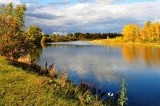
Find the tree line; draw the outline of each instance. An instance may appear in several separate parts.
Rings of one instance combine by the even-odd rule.
[[[131,24],[125,25],[122,31],[122,35],[123,35],[125,41],[138,42],[160,42],[160,23],[156,22],[155,23],[151,23],[151,21],[146,22],[143,26],[144,27],[141,27],[137,24]]]
[[[78,32],[74,33],[70,33],[66,35],[61,35],[51,34],[53,35],[45,34],[41,35],[43,36],[41,42],[44,43],[51,42],[55,42],[59,41],[61,42],[68,41],[83,40],[90,40],[101,39],[114,38],[122,36],[122,34],[114,33],[85,33]]]

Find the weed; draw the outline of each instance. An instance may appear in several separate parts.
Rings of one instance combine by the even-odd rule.
[[[118,101],[120,104],[120,106],[124,106],[125,103],[127,103],[128,97],[127,99],[126,93],[127,89],[126,88],[126,83],[124,78],[122,81],[122,88],[120,92],[121,94],[118,100]]]
[[[52,78],[55,78],[57,76],[57,72],[58,72],[56,68],[53,68],[49,69],[49,71],[48,76]]]

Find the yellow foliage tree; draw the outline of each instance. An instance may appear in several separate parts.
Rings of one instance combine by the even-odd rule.
[[[124,40],[129,41],[130,41],[134,42],[135,38],[135,32],[134,25],[132,24],[128,24],[130,25],[125,25],[123,29],[122,33],[124,37]]]
[[[143,25],[145,26],[141,27],[137,24],[135,25],[133,24],[125,25],[122,31],[122,35],[123,35],[125,41],[129,41],[136,42],[134,41],[138,42],[140,41],[141,42],[151,42],[160,41],[160,24],[158,22],[154,23],[152,23],[149,21],[148,21]]]

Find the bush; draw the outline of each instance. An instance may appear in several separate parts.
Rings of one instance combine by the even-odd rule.
[[[24,13],[26,10],[26,5],[18,5],[15,7],[13,7],[12,3],[10,3],[6,6],[2,5],[0,5],[0,23],[0,55],[5,56],[12,59],[16,60],[20,57],[28,54],[28,53],[34,46],[27,38],[25,33],[24,32],[24,19],[25,15]]]

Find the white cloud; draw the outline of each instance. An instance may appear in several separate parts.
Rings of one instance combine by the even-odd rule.
[[[125,0],[77,0],[81,3],[95,3],[103,5],[107,5],[115,3],[116,2],[123,1]]]
[[[95,0],[96,2],[97,3],[103,5],[108,5],[118,2],[123,1],[125,0]]]
[[[13,4],[17,5],[21,4],[21,1],[19,0],[0,0],[0,4],[7,4],[12,2]]]
[[[58,7],[54,5],[49,4],[47,5],[31,4],[27,3],[26,20],[26,26],[33,25],[39,25],[45,33],[60,32],[94,32],[121,32],[122,29],[125,24],[133,23],[141,25],[145,23],[145,22],[149,20],[153,22],[158,21],[160,21],[159,17],[160,15],[160,2],[159,0],[152,2],[141,2],[126,4],[113,4],[114,2],[121,1],[125,1],[123,0],[96,0],[97,4],[93,3],[89,3],[83,2],[70,6],[63,6],[66,4],[58,4],[57,3]],[[10,0],[15,2],[16,3],[21,3],[20,1],[16,0]],[[0,3],[5,2],[10,2],[8,1],[4,1],[0,0]],[[88,0],[88,1],[92,2],[94,0]],[[68,0],[64,1],[68,2]]]
[[[111,4],[119,0],[97,0],[95,1],[99,4]]]

